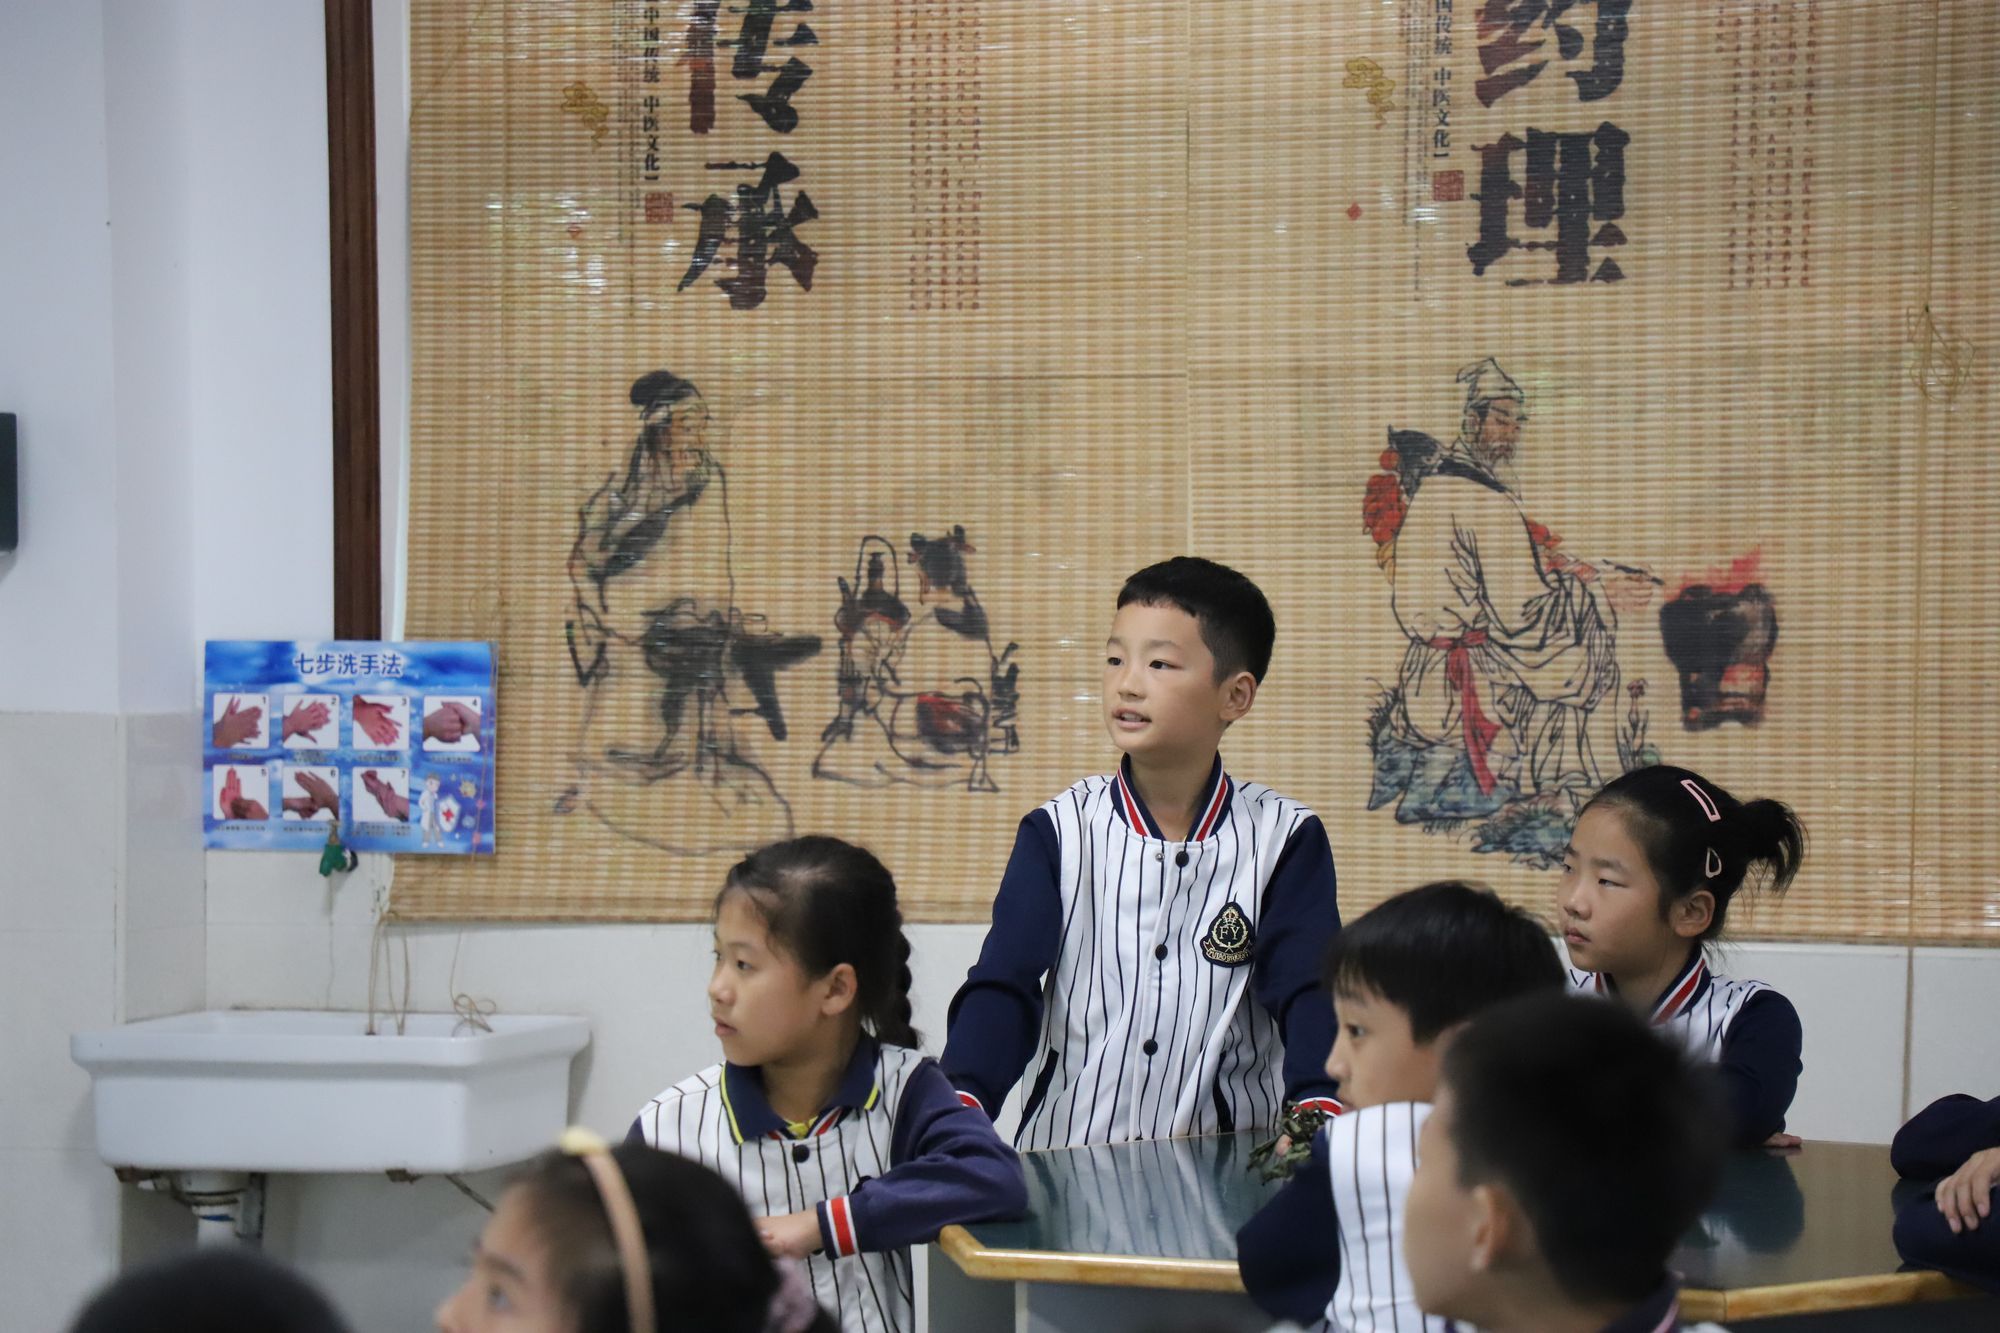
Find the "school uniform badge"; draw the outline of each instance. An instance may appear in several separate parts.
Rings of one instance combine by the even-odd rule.
[[[1211,962],[1226,967],[1240,966],[1250,960],[1254,938],[1250,923],[1240,907],[1234,901],[1225,904],[1209,924],[1200,942],[1201,953]]]

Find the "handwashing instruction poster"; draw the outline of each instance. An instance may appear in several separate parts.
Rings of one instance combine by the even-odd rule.
[[[343,844],[362,853],[488,854],[494,850],[494,674],[492,645],[484,642],[209,641],[204,660],[204,833],[208,848],[319,851],[336,824]]]

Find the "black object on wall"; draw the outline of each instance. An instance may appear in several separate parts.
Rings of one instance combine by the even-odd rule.
[[[12,552],[18,544],[18,455],[16,439],[16,417],[10,413],[0,413],[0,554]]]

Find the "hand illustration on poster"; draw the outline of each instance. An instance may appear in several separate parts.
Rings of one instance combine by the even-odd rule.
[[[370,767],[356,770],[355,823],[362,824],[383,822],[408,823],[410,818],[409,785],[409,769],[385,766],[380,768]]]
[[[335,748],[338,743],[338,725],[339,701],[335,696],[315,694],[280,696],[282,715],[282,742],[285,748],[319,750]]]
[[[408,748],[409,699],[402,695],[370,696],[357,695],[352,705],[355,734],[354,745],[357,749],[401,750]],[[364,738],[369,744],[361,744]]]
[[[266,747],[268,736],[266,713],[269,699],[263,694],[233,693],[216,695],[212,700],[213,716],[211,743],[217,749],[243,748],[258,751]]]
[[[305,819],[335,822],[339,820],[338,769],[328,766],[288,766],[283,767],[283,817],[287,819]]]
[[[477,752],[479,748],[480,714],[477,696],[428,696],[423,701],[423,747],[424,751]]]
[[[223,821],[263,821],[268,819],[268,775],[262,766],[229,764],[212,770],[213,791],[212,818]]]

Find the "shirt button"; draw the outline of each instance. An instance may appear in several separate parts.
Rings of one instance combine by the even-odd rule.
[[[1156,1040],[1149,1038],[1143,1043],[1142,1050],[1147,1056],[1152,1056],[1158,1051],[1158,1044]]]
[[[1167,946],[1163,943],[1157,945],[1154,951],[1155,959],[1164,960],[1168,954]]]
[[[1183,849],[1176,853],[1175,863],[1179,867],[1186,867],[1189,861],[1189,856],[1187,850]]]
[[[792,1154],[794,1161],[801,1164],[807,1162],[812,1154],[808,1145],[800,1144],[793,1147]]]

